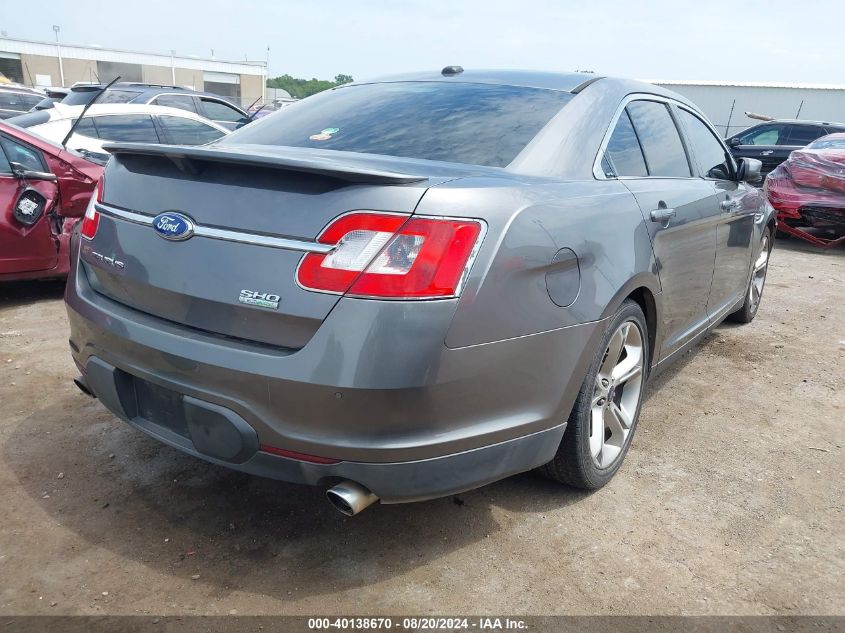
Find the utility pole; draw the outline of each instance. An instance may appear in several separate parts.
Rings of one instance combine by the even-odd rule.
[[[176,85],[175,64],[174,58],[175,54],[175,50],[171,49],[171,67],[172,85],[174,86]]]
[[[266,97],[267,82],[269,77],[270,48],[268,44],[266,51],[266,59],[264,71],[263,75],[262,88],[262,104],[266,105],[267,102]]]
[[[58,61],[59,65],[61,86],[63,88],[65,84],[65,80],[63,68],[63,63],[60,44],[59,38],[60,26],[58,25],[53,25],[53,28],[55,35]]]

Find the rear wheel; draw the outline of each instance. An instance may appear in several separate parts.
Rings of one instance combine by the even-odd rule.
[[[563,439],[554,459],[539,470],[549,477],[577,488],[596,489],[606,484],[620,467],[630,445],[638,419],[649,363],[648,328],[641,308],[634,301],[626,300],[613,317],[573,407]]]
[[[759,308],[766,279],[769,258],[772,248],[771,229],[767,227],[762,234],[760,252],[754,263],[748,286],[746,290],[744,303],[740,309],[728,316],[728,320],[744,324],[750,323],[754,319]]]

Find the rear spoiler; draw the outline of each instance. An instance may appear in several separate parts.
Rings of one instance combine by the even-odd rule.
[[[412,183],[427,180],[428,176],[409,174],[374,167],[371,163],[380,161],[360,154],[304,148],[253,145],[223,147],[219,146],[180,146],[139,143],[113,143],[104,143],[103,148],[115,155],[154,156],[168,159],[185,172],[196,175],[202,170],[202,164],[211,162],[241,165],[323,175],[348,182],[392,185]]]

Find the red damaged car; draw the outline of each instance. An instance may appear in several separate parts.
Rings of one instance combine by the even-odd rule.
[[[68,271],[70,234],[74,226],[84,214],[90,197],[103,171],[103,166],[61,146],[5,122],[0,122],[0,282],[66,276]]]
[[[777,212],[778,230],[805,240],[817,246],[828,248],[845,242],[845,133],[835,133],[820,138],[800,150],[793,151],[787,160],[769,174],[764,185],[770,203]],[[808,233],[807,228],[817,229]]]

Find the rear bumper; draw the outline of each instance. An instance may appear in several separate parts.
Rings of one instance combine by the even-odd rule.
[[[338,479],[351,479],[369,488],[387,503],[433,498],[469,489],[539,466],[552,458],[563,435],[566,420],[604,322],[595,322],[505,341],[451,350],[442,343],[456,305],[452,300],[415,303],[341,300],[306,347],[293,353],[207,334],[139,313],[93,292],[80,269],[74,271],[66,292],[73,358],[85,373],[90,388],[113,413],[152,436],[190,454],[233,469],[292,482],[323,485]],[[324,464],[282,457],[260,449],[262,445],[338,461]],[[141,407],[136,382],[172,392]],[[353,324],[370,323],[365,332]]]
[[[125,373],[92,356],[87,367],[86,385],[107,408],[134,427],[162,442],[201,459],[242,472],[288,482],[328,487],[341,480],[352,480],[361,484],[378,496],[383,503],[397,503],[430,499],[457,493],[478,487],[526,470],[551,460],[565,430],[565,424],[515,439],[459,453],[425,459],[399,462],[371,463],[348,461],[327,464],[317,463],[276,455],[260,449],[255,431],[245,420],[230,410],[185,396],[183,405],[190,430],[188,437],[145,417],[123,404],[128,400],[119,393],[127,385]]]

